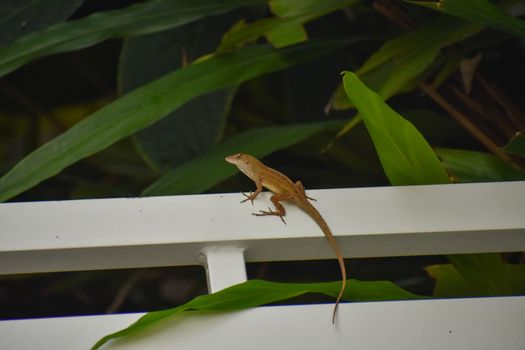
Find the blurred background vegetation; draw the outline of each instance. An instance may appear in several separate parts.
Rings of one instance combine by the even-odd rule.
[[[404,1],[281,1],[194,1],[4,0],[0,6],[0,171],[0,198],[4,201],[27,201],[249,191],[253,185],[221,161],[224,153],[249,150],[294,180],[300,179],[308,189],[390,185],[370,137],[342,90],[340,71],[354,71],[395,110],[414,124],[436,151],[453,182],[525,180],[523,156],[525,120],[523,90],[525,79],[525,23],[518,18],[525,12],[523,2],[456,1],[457,7],[440,6]],[[206,292],[204,271],[199,267],[114,271],[101,271],[0,277],[0,318],[7,318],[149,310],[171,307]],[[431,295],[435,284],[422,267],[447,261],[445,257],[414,257],[406,258],[357,259],[347,262],[352,279],[390,280],[415,293]],[[249,277],[280,281],[327,281],[339,279],[336,261],[248,264]],[[506,254],[506,262],[520,263],[521,254]],[[319,301],[310,295],[300,301]]]

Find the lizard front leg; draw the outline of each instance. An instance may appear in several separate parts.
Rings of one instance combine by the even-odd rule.
[[[263,188],[262,183],[261,181],[257,181],[255,182],[256,186],[256,191],[252,193],[251,191],[249,195],[242,193],[246,198],[247,199],[242,200],[241,203],[245,202],[249,200],[251,201],[252,205],[255,198],[261,193]]]
[[[260,216],[267,216],[271,215],[274,216],[278,216],[284,224],[286,224],[285,220],[283,218],[286,214],[286,212],[284,206],[279,202],[282,201],[288,200],[292,198],[290,194],[282,193],[284,194],[276,194],[272,195],[270,199],[273,204],[274,204],[276,211],[269,208],[268,207],[268,211],[266,211],[260,210],[259,213],[254,213],[251,215]]]

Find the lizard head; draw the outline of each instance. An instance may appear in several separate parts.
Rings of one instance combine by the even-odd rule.
[[[230,163],[238,167],[240,171],[247,175],[249,177],[253,179],[256,177],[256,172],[262,167],[262,163],[254,157],[250,155],[242,153],[236,153],[225,158],[226,162]]]
[[[240,168],[243,166],[247,165],[250,163],[251,159],[255,158],[247,154],[240,153],[236,153],[225,158],[226,162],[233,164]]]

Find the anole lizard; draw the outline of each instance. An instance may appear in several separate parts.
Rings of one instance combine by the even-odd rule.
[[[293,183],[288,177],[274,169],[268,167],[251,155],[240,153],[226,157],[225,160],[230,163],[235,165],[256,184],[256,191],[247,195],[243,193],[246,198],[240,203],[250,200],[253,205],[253,200],[259,195],[264,187],[274,193],[270,199],[274,205],[276,210],[261,211],[252,214],[258,216],[273,215],[277,216],[285,223],[283,217],[287,213],[280,201],[292,201],[309,215],[321,229],[333,250],[334,251],[340,266],[342,278],[342,285],[335,304],[332,317],[332,323],[334,323],[337,309],[346,286],[346,270],[341,252],[333,235],[327,224],[321,215],[313,205],[308,201],[309,197],[306,196],[304,187],[300,181]]]

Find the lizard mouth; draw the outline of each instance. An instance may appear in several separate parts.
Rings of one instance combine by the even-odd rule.
[[[236,164],[236,163],[239,158],[241,154],[239,153],[237,153],[226,157],[225,160],[227,162],[232,164]]]

